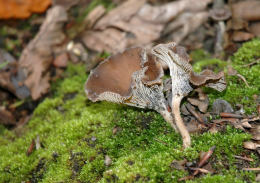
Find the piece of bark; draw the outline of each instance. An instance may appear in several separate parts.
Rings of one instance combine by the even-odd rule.
[[[50,78],[49,68],[53,60],[53,49],[56,45],[60,44],[65,40],[65,36],[62,31],[62,27],[67,20],[67,14],[64,8],[60,6],[55,6],[47,11],[47,16],[38,33],[35,37],[27,46],[23,51],[21,56],[19,60],[18,67],[19,72],[23,75],[24,79],[22,79],[18,82],[22,83],[30,89],[32,99],[35,100],[39,99],[41,96],[47,92],[50,86],[49,82]]]

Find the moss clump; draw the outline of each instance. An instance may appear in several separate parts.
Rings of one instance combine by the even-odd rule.
[[[236,167],[233,164],[232,154],[239,154],[242,150],[242,142],[250,136],[239,131],[229,127],[225,133],[209,134],[208,132],[198,136],[193,136],[193,147],[183,151],[180,136],[172,131],[171,127],[167,125],[159,114],[151,111],[146,111],[104,102],[96,103],[89,102],[86,98],[82,87],[85,81],[86,76],[81,66],[70,66],[67,73],[69,78],[60,83],[56,88],[57,90],[55,97],[46,99],[34,112],[34,116],[26,128],[25,126],[24,134],[18,137],[13,133],[1,127],[0,145],[0,152],[2,155],[0,158],[0,182],[19,182],[24,181],[53,182],[72,182],[76,181],[87,182],[110,182],[108,181],[129,182],[135,181],[140,182],[169,182],[176,181],[187,174],[187,172],[172,169],[170,165],[173,160],[179,160],[185,158],[191,161],[196,160],[200,151],[207,151],[213,144],[217,146],[215,154],[216,161],[220,162],[224,161],[223,157],[226,157],[230,163],[230,167]],[[36,138],[39,135],[43,147],[38,150],[33,152],[30,156],[26,156],[26,152],[32,140]],[[223,180],[237,179],[238,173],[230,175],[230,171],[226,171],[218,170],[225,175]],[[108,167],[104,165],[104,156],[107,155],[112,159],[112,165]],[[210,176],[204,180],[219,179],[218,175],[216,178]],[[113,134],[115,127],[118,131]]]
[[[256,112],[256,102],[253,98],[253,95],[259,95],[260,87],[260,82],[259,78],[260,74],[260,66],[259,62],[256,64],[248,67],[244,65],[254,62],[260,58],[260,39],[255,39],[251,41],[243,44],[243,45],[231,58],[231,65],[240,75],[244,76],[250,86],[248,88],[245,83],[237,76],[230,76],[226,74],[227,88],[225,92],[219,93],[215,91],[211,90],[206,90],[209,95],[211,102],[217,98],[221,98],[230,102],[233,106],[238,103],[243,105],[246,112],[252,114],[250,113]],[[195,71],[200,72],[203,68],[208,67],[212,67],[212,65],[215,65],[214,70],[219,70],[219,68],[223,69],[223,67],[227,74],[226,64],[227,66],[226,62],[216,59],[211,59],[207,58],[201,60],[194,63],[194,67]]]
[[[215,175],[208,175],[200,178],[196,178],[189,182],[241,182],[252,181],[256,178],[254,172],[242,172],[237,165],[233,156],[243,152],[242,142],[248,140],[251,136],[229,126],[225,131],[214,134],[208,133],[192,135],[192,147],[182,151],[182,144],[180,135],[174,132],[158,113],[151,111],[138,109],[106,102],[91,103],[86,97],[83,88],[87,76],[82,65],[74,66],[70,64],[66,74],[67,79],[60,81],[51,88],[55,91],[53,96],[48,98],[37,107],[32,118],[19,135],[0,126],[0,182],[19,182],[23,181],[38,182],[150,182],[177,182],[178,179],[187,175],[188,171],[178,170],[171,167],[171,161],[186,159],[190,161],[197,161],[201,151],[206,151],[215,144],[216,148],[211,161],[215,162],[213,167],[216,171]],[[42,147],[32,152],[30,156],[25,155],[30,143],[39,136]],[[112,159],[112,163],[109,167],[103,163],[106,155]],[[234,59],[239,56],[234,55]]]

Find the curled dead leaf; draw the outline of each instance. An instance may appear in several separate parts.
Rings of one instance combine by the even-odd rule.
[[[10,1],[0,0],[0,19],[18,18],[21,19],[27,18],[33,13],[43,13],[51,4],[51,0],[14,0]]]
[[[49,82],[50,78],[50,73],[48,69],[52,63],[53,59],[53,50],[54,46],[61,43],[65,39],[65,35],[63,34],[62,29],[65,21],[67,21],[67,14],[64,8],[60,6],[55,6],[47,12],[47,16],[44,22],[41,26],[40,30],[33,40],[31,41],[23,51],[18,63],[18,73],[23,76],[19,78],[17,74],[16,78],[17,82],[18,82],[30,89],[32,99],[35,100],[39,99],[41,96],[47,92],[50,86]]]

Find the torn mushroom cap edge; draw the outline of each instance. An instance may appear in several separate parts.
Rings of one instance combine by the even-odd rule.
[[[86,82],[85,87],[85,91],[89,99],[94,102],[101,100],[105,100],[113,102],[121,103],[125,100],[129,99],[132,94],[132,89],[133,85],[132,78],[133,73],[141,69],[145,69],[145,76],[143,79],[143,83],[146,85],[151,85],[161,83],[161,78],[163,75],[163,71],[161,67],[155,60],[151,54],[148,54],[146,50],[139,47],[134,47],[125,50],[125,51],[109,57],[102,62],[93,70],[91,72]]]
[[[152,53],[158,57],[156,58],[161,58],[157,56],[161,50],[165,47],[174,52],[174,57],[176,58],[172,58],[172,61],[186,72],[189,74],[189,81],[194,87],[205,86],[210,87],[217,90],[221,92],[222,91],[226,88],[226,83],[224,77],[224,72],[220,72],[216,74],[212,71],[207,69],[198,74],[193,71],[192,68],[191,64],[189,63],[191,60],[184,47],[180,46],[173,42],[165,44],[160,44],[156,46],[152,49]],[[168,55],[172,55],[169,51]]]

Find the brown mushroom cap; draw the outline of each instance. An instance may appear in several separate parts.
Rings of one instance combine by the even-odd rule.
[[[134,73],[146,67],[145,75],[143,78],[144,84],[151,84],[159,81],[162,74],[162,70],[160,66],[155,61],[151,55],[147,55],[144,49],[137,47],[133,48],[130,48],[121,53],[115,55],[110,57],[101,63],[92,71],[86,83],[85,90],[87,94],[89,99],[93,101],[101,100],[105,100],[114,101],[113,96],[110,100],[109,96],[101,97],[100,96],[105,93],[109,93],[109,95],[114,95],[121,101],[125,100],[131,97],[133,80],[132,77]],[[117,100],[113,102],[118,102]]]
[[[191,84],[192,84],[195,86],[200,86],[204,85],[208,87],[210,87],[219,91],[223,91],[226,87],[226,84],[224,78],[224,72],[220,72],[217,74],[216,74],[212,71],[207,69],[198,74],[192,71],[190,74],[190,78],[189,79]]]

